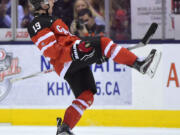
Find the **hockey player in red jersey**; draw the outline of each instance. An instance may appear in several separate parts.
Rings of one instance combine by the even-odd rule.
[[[63,121],[61,123],[61,119],[57,119],[58,121],[57,128],[58,126],[56,135],[74,135],[71,131],[75,126],[80,119],[84,111],[93,104],[94,96],[97,90],[96,89],[95,81],[91,70],[90,65],[94,63],[100,63],[104,61],[104,57],[110,58],[116,62],[120,64],[124,64],[136,69],[143,74],[146,74],[148,70],[154,73],[154,71],[149,68],[156,56],[157,52],[154,48],[148,56],[148,57],[141,61],[138,58],[138,57],[127,49],[120,46],[116,44],[110,39],[106,37],[95,37],[91,38],[89,37],[81,39],[71,34],[66,24],[62,20],[55,17],[51,16],[54,0],[30,0],[31,5],[34,9],[34,17],[33,21],[29,24],[28,29],[29,34],[31,38],[34,43],[39,49],[45,57],[50,58],[50,61],[54,68],[57,74],[65,79],[69,84],[72,90],[75,97],[70,106],[66,109]]]

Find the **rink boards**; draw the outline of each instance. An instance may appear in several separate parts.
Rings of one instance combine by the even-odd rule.
[[[166,110],[130,110],[120,109],[116,110],[105,109],[101,110],[87,110],[81,120],[78,124],[78,126],[108,126],[139,127],[162,127],[175,128],[179,128],[180,126],[180,122],[179,124],[180,119],[179,117],[180,111]],[[1,109],[0,113],[1,115],[1,123],[10,123],[13,125],[29,125],[50,126],[55,126],[56,124],[56,117],[59,116],[63,116],[64,110],[58,109],[5,109]]]
[[[92,70],[95,76],[98,92],[95,97],[95,101],[92,107],[84,113],[83,117],[77,125],[86,126],[111,126],[154,127],[180,127],[180,120],[179,116],[180,112],[179,83],[179,79],[178,81],[180,63],[178,59],[180,54],[179,55],[180,45],[167,44],[160,45],[154,44],[144,48],[135,50],[136,55],[145,56],[147,55],[151,48],[156,48],[163,53],[161,62],[158,68],[156,76],[152,79],[149,78],[140,74],[136,71],[124,66],[112,62],[106,63],[101,66],[93,65]],[[72,101],[74,97],[67,83],[63,79],[58,77],[55,73],[49,73],[49,74],[36,77],[22,81],[13,84],[11,91],[8,94],[0,103],[0,122],[5,123],[10,123],[14,125],[56,125],[56,116],[63,116],[64,110]],[[9,46],[1,46],[7,53],[7,55],[13,54],[13,61],[10,69],[1,71],[0,79],[5,79],[9,77],[15,78],[25,76],[33,73],[51,68],[47,59],[44,59],[35,47],[29,45],[13,46]]]

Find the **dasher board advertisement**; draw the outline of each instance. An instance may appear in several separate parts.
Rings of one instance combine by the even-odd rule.
[[[166,107],[166,108],[171,109],[179,110],[180,108],[180,97],[179,99],[180,91],[180,60],[179,62],[180,55],[179,51],[180,49],[180,45],[176,45],[170,44],[172,45],[165,45],[163,51],[165,59],[166,59],[163,64],[164,70],[164,103]]]
[[[30,41],[30,38],[26,28],[19,28],[17,29],[16,30],[15,37],[17,41]],[[8,41],[12,40],[13,37],[13,33],[11,28],[0,28],[0,41]]]
[[[174,21],[173,2],[170,0],[131,0],[131,29],[132,39],[141,39],[144,35],[149,26],[154,22],[158,23],[159,25],[158,29],[154,36],[152,37],[155,39],[161,39],[163,35],[162,26],[163,17],[162,6],[162,2],[166,3],[165,4],[165,21],[163,24],[165,24],[165,35],[164,35],[166,39],[173,39],[174,37]]]
[[[8,106],[15,107],[43,108],[51,107],[55,106],[59,108],[64,108],[68,105],[72,103],[74,96],[68,83],[62,78],[58,76],[54,71],[50,73],[44,74],[38,76],[23,80],[12,83],[12,87],[6,96],[0,102],[0,106],[4,107]],[[95,96],[94,107],[106,107],[106,108],[114,106],[126,105],[128,106],[132,104],[132,86],[131,69],[126,66],[115,63],[110,60],[102,65],[92,65],[91,68],[95,77],[97,92]],[[18,46],[8,45],[2,46],[0,48],[1,56],[4,54],[9,57],[12,57],[8,64],[4,61],[8,61],[7,57],[2,57],[2,61],[0,64],[0,76],[1,82],[9,78],[16,78],[26,76],[42,71],[47,70],[52,68],[52,66],[46,58],[41,55],[37,47],[32,45],[22,45]]]

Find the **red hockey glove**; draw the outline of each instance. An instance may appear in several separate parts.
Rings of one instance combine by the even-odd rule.
[[[81,53],[82,52],[87,53],[91,51],[92,49],[92,47],[89,47],[89,43],[87,43],[84,41],[80,42],[80,43],[77,47]]]
[[[74,44],[72,47],[72,58],[74,61],[78,60],[82,61],[86,61],[92,57],[93,57],[95,53],[95,49],[92,47],[90,47],[90,43],[88,42],[82,41],[78,44]]]

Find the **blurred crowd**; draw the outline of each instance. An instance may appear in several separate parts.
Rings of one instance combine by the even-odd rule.
[[[20,28],[26,28],[28,24],[32,19],[33,17],[31,13],[29,8],[28,1],[26,0],[19,0],[19,3],[17,7],[17,12],[18,14],[17,21],[18,19],[17,23],[17,27]],[[0,28],[10,28],[11,26],[11,0],[0,0]]]
[[[53,15],[54,15],[60,18],[69,26],[70,30],[71,33],[76,35],[80,37],[89,36],[101,36],[106,35],[105,28],[106,27],[104,15],[105,11],[104,6],[104,0],[57,0],[55,4],[54,3]],[[109,19],[110,25],[110,37],[115,40],[125,40],[130,39],[131,35],[130,28],[130,0],[110,0],[109,10],[110,12],[110,21]],[[29,5],[28,0],[18,0],[18,4],[17,11],[18,14],[17,25],[18,28],[26,28],[30,21],[33,19],[32,10]],[[0,0],[0,28],[10,28],[11,26],[11,1],[13,0]]]

